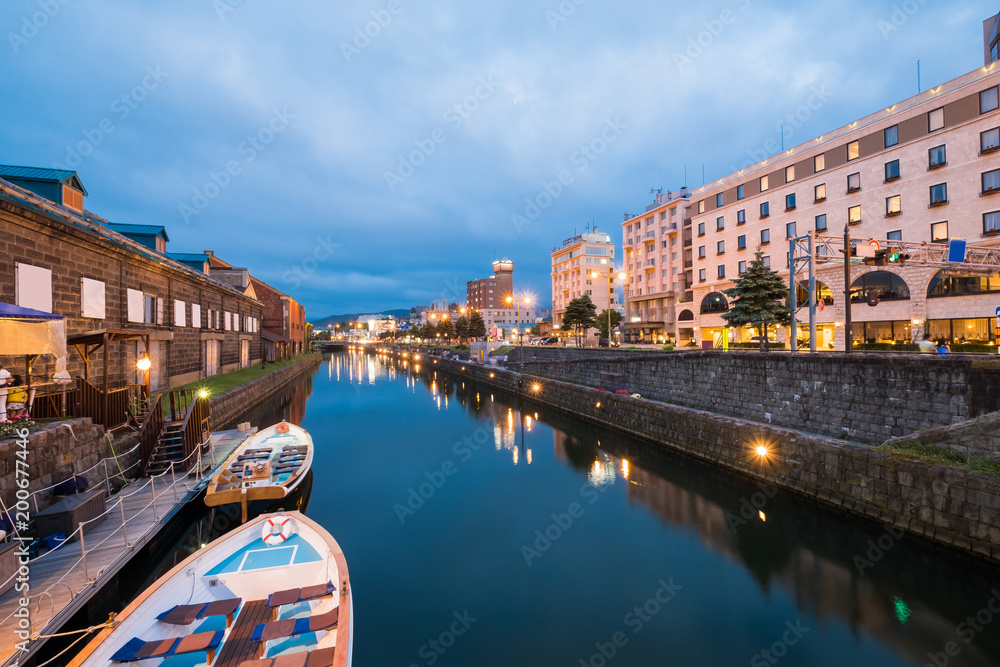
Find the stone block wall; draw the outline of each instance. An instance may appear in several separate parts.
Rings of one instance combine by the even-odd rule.
[[[220,430],[233,427],[235,419],[249,409],[272,396],[295,379],[305,374],[314,372],[321,362],[321,354],[311,354],[296,363],[254,380],[246,384],[210,398],[211,410],[211,430]]]
[[[444,360],[425,364],[425,372],[441,371],[482,382],[594,422],[600,423],[774,484],[844,510],[905,529],[911,533],[1000,562],[1000,478],[943,465],[932,465],[895,454],[822,436],[668,404],[609,393],[576,384]],[[768,457],[756,456],[756,446],[767,446]]]
[[[950,425],[1000,409],[1000,359],[974,356],[898,355],[867,353],[853,355],[698,351],[690,352],[652,353],[525,363],[525,372],[548,378],[609,389],[624,389],[656,400],[825,435],[875,443],[924,429]]]

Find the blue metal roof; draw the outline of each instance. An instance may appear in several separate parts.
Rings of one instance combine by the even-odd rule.
[[[167,256],[178,261],[185,262],[208,262],[208,255],[203,253],[178,253],[168,252]]]
[[[162,235],[165,241],[170,242],[164,226],[131,224],[102,222],[103,225],[123,235],[133,234],[140,235],[151,235],[153,236]]]
[[[9,178],[40,181],[64,183],[70,180],[74,181],[73,186],[80,190],[85,195],[89,196],[76,171],[45,168],[30,167],[7,165],[0,165],[0,178]]]

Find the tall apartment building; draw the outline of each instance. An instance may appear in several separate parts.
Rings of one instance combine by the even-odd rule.
[[[565,240],[560,247],[554,247],[551,255],[552,267],[552,288],[553,300],[552,305],[553,327],[562,326],[563,315],[571,300],[587,294],[594,303],[599,313],[610,307],[618,308],[617,296],[613,290],[609,291],[606,274],[615,272],[615,248],[608,234],[602,233],[595,227],[592,233],[580,234]],[[592,280],[591,273],[596,270],[604,275]]]
[[[493,273],[490,277],[467,282],[467,306],[475,310],[482,310],[501,309],[505,307],[505,300],[507,296],[513,295],[513,262],[504,258],[493,262]]]
[[[690,277],[686,272],[692,267],[690,230],[689,223],[690,191],[685,187],[678,192],[660,193],[642,215],[626,217],[622,224],[624,267],[628,276],[625,287],[625,310],[622,326],[626,342],[662,343],[675,341],[677,303],[691,302],[692,297]]]
[[[984,65],[988,66],[992,63],[1000,60],[1000,12],[998,14],[984,21]]]
[[[730,308],[723,291],[742,273],[760,246],[767,264],[788,277],[789,238],[809,233],[842,237],[846,228],[854,239],[915,242],[942,244],[957,238],[983,244],[1000,245],[1000,111],[998,107],[999,65],[992,63],[722,178],[693,192],[689,222],[682,224],[685,269],[678,285],[691,285],[688,296],[677,300],[676,320],[664,319],[679,344],[720,344],[723,336],[743,342],[756,334],[749,329],[727,331],[721,315]],[[1000,272],[960,265],[944,268],[911,262],[874,267],[858,262],[850,266],[852,337],[855,342],[899,342],[919,339],[925,332],[954,341],[995,342],[992,317],[1000,300]],[[845,349],[845,281],[840,245],[818,246],[819,260],[832,256],[833,262],[817,261],[817,349]],[[635,232],[630,247],[635,253],[647,242]],[[783,340],[788,331],[774,332]],[[808,295],[801,289],[800,302]]]

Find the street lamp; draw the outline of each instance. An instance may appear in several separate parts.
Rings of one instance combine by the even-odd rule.
[[[143,372],[146,397],[149,398],[149,371],[151,367],[151,361],[148,353],[141,358],[136,362],[137,369]]]
[[[508,305],[513,304],[515,305],[515,330],[517,331],[518,343],[520,350],[521,363],[523,364],[523,331],[520,326],[519,319],[519,309],[521,305],[529,306],[531,303],[531,299],[530,295],[524,295],[518,299],[515,299],[513,295],[509,295],[504,299]]]
[[[591,278],[596,279],[600,277],[605,277],[608,282],[608,288],[607,292],[608,296],[607,315],[607,330],[608,344],[609,350],[611,345],[611,296],[611,284],[613,279],[617,279],[623,284],[627,277],[626,273],[622,271],[615,274],[613,268],[606,274],[601,273],[596,270],[591,271]]]

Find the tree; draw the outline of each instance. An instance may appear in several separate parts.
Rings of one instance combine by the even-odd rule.
[[[411,315],[413,315],[417,314],[417,308],[415,307],[411,307],[410,312]]]
[[[622,321],[622,315],[616,309],[607,309],[599,314],[596,319],[596,325],[600,333],[601,337],[611,340],[608,329],[609,313],[610,311],[610,321],[612,330]]]
[[[588,295],[584,295],[570,301],[563,316],[563,328],[569,328],[573,331],[576,338],[577,346],[582,346],[582,339],[588,329],[594,327],[596,316],[596,307]]]
[[[464,341],[470,337],[470,319],[462,315],[455,323],[455,332],[460,341]]]
[[[431,339],[435,338],[436,328],[432,323],[428,322],[420,327],[418,331],[418,336],[422,339]]]
[[[540,325],[536,324],[531,327],[529,331],[532,336],[540,336],[541,332],[541,328]]]
[[[788,287],[778,273],[764,266],[762,250],[758,246],[754,259],[747,270],[742,276],[733,280],[735,286],[722,291],[733,300],[727,313],[722,313],[722,318],[731,326],[743,326],[749,324],[757,329],[761,351],[769,351],[767,328],[771,324],[784,325],[790,321],[790,308],[784,304],[789,297]]]
[[[453,302],[449,304],[448,308],[449,312],[457,312],[459,309],[459,305],[455,302]]]
[[[440,333],[442,339],[452,339],[455,337],[456,329],[454,321],[449,318],[441,320],[437,326],[436,333]]]
[[[468,335],[473,338],[485,338],[487,334],[485,322],[479,312],[473,312],[470,319]]]

